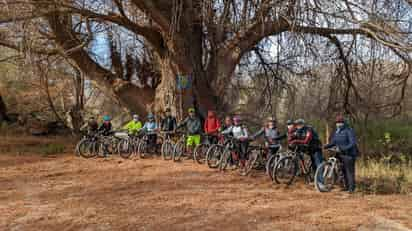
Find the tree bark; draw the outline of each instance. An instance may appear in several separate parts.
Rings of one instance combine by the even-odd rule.
[[[4,121],[8,121],[7,110],[6,106],[3,100],[1,93],[0,94],[0,123]]]

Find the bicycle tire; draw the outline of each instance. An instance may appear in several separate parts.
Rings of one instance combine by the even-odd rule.
[[[256,162],[259,156],[259,152],[255,150],[252,150],[248,155],[248,157],[245,164],[244,171],[241,171],[241,175],[245,176],[249,175],[255,165]]]
[[[220,158],[223,153],[224,149],[224,147],[218,144],[213,144],[215,145],[210,146],[207,152],[206,157],[206,162],[209,168],[215,168],[219,167],[220,163]]]
[[[163,160],[170,160],[174,157],[173,156],[174,145],[172,141],[166,140],[167,141],[163,142],[161,149],[161,152]]]
[[[144,159],[148,156],[146,155],[148,150],[147,151],[148,147],[147,142],[143,141],[141,142],[140,142],[138,146],[138,150],[137,152],[139,156],[142,159]]]
[[[293,181],[297,174],[298,168],[299,170],[298,164],[296,161],[295,157],[290,156],[286,156],[282,158],[281,158],[277,164],[275,166],[273,172],[273,176],[274,182],[278,184],[283,184],[290,185],[294,182]],[[290,175],[282,175],[286,173]]]
[[[178,141],[175,145],[173,153],[173,161],[176,162],[180,161],[184,151],[185,151],[185,142],[183,141]]]
[[[222,171],[226,170],[227,167],[231,157],[231,151],[227,148],[225,148],[223,152],[223,154],[221,154],[221,157],[219,161],[219,170]]]
[[[194,157],[195,161],[199,164],[205,164],[206,160],[207,151],[208,151],[210,145],[208,144],[199,144],[194,150]]]
[[[280,155],[278,154],[274,154],[276,155],[271,155],[267,161],[265,166],[266,172],[266,173],[269,177],[271,180],[272,182],[273,180],[273,169],[276,164],[279,160],[280,159]]]
[[[79,150],[79,155],[84,158],[86,158],[86,159],[95,157],[97,155],[96,142],[94,141],[88,140],[86,139],[79,142],[79,147],[78,152]]]
[[[315,187],[317,191],[322,192],[330,192],[333,188],[336,182],[337,177],[335,169],[332,168],[332,163],[328,161],[326,161],[319,165],[319,166],[316,171],[315,176]],[[319,179],[323,179],[323,182],[320,182]],[[320,175],[322,176],[320,178],[319,174]]]
[[[130,140],[125,140],[127,139],[119,141],[117,151],[118,149],[118,153],[122,158],[127,159],[131,156],[133,152],[133,148],[131,143]]]

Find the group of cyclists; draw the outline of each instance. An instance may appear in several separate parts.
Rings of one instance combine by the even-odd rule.
[[[204,141],[201,140],[204,136],[210,144],[217,143],[221,136],[230,136],[234,141],[234,149],[238,156],[239,169],[243,169],[246,163],[248,153],[249,143],[263,136],[265,143],[265,147],[268,151],[268,155],[275,155],[281,148],[281,140],[287,139],[288,149],[295,150],[301,149],[311,158],[313,172],[324,162],[323,149],[335,148],[339,153],[339,158],[343,165],[344,186],[343,190],[351,193],[355,191],[355,161],[358,154],[357,143],[354,131],[348,124],[343,116],[337,116],[335,121],[336,125],[336,129],[330,138],[330,142],[323,146],[319,136],[315,129],[304,121],[304,119],[290,120],[287,121],[287,134],[281,134],[275,118],[271,117],[267,118],[257,132],[251,133],[247,126],[239,115],[232,116],[226,116],[222,123],[214,111],[208,111],[207,117],[204,121],[198,116],[194,108],[188,108],[188,115],[182,122],[178,123],[176,118],[172,114],[170,109],[166,109],[164,117],[159,122],[151,112],[144,123],[138,115],[133,115],[133,119],[122,127],[131,135],[143,134],[147,135],[148,145],[156,145],[158,132],[165,132],[173,133],[180,129],[184,128],[186,133],[186,144],[188,153],[193,153],[194,149]],[[95,118],[91,118],[83,128],[87,128],[89,133],[99,132],[104,135],[109,135],[113,133],[113,130],[110,116],[105,115],[102,123],[99,127]]]

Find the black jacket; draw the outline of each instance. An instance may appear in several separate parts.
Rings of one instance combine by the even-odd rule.
[[[172,116],[168,116],[164,118],[161,123],[161,130],[164,131],[172,131],[176,129],[177,127],[177,125],[176,118]]]

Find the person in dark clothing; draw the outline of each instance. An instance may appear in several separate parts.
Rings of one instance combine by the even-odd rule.
[[[104,136],[109,136],[113,134],[111,121],[111,117],[107,115],[103,116],[103,122],[98,129],[98,133],[99,133]],[[104,143],[104,157],[107,157],[108,154],[110,154],[108,147],[106,143]]]
[[[269,151],[269,155],[275,155],[278,151],[280,149],[280,145],[279,140],[280,140],[286,137],[279,134],[279,133],[276,126],[276,121],[274,118],[270,117],[271,118],[268,118],[264,127],[262,128],[252,136],[252,139],[255,139],[261,136],[264,136],[266,149],[267,147]]]
[[[165,119],[164,117],[161,123],[161,131],[170,132],[174,131],[177,127],[176,117],[172,116],[170,108],[167,108],[165,111]]]
[[[98,131],[99,127],[98,123],[94,117],[90,117],[88,121],[80,128],[81,131],[85,131],[86,130],[88,135],[92,135],[96,133]]]
[[[355,181],[355,162],[358,154],[358,150],[357,145],[356,136],[352,128],[347,125],[343,116],[337,116],[336,121],[336,131],[332,135],[330,139],[330,143],[324,146],[325,149],[336,147],[341,154],[337,157],[342,161],[344,168],[343,170],[345,183],[345,188],[342,190],[352,193],[355,191],[356,184]]]
[[[296,129],[295,125],[293,120],[288,120],[287,123],[287,136],[288,144],[290,144],[294,138],[294,136]]]
[[[103,117],[103,122],[98,129],[98,133],[99,132],[104,136],[108,136],[112,135],[113,131],[112,130],[111,117],[107,115],[106,115],[104,116]]]
[[[300,148],[306,149],[311,158],[313,164],[312,165],[314,172],[317,168],[323,161],[322,146],[320,139],[313,127],[306,125],[304,119],[299,119],[295,121],[296,130],[294,134],[290,141],[289,145],[296,146],[296,145]]]

